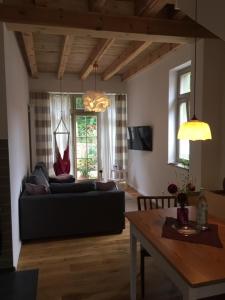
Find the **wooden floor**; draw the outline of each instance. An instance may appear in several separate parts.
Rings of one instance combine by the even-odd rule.
[[[38,296],[36,300],[104,300],[109,299],[122,300],[129,299],[129,225],[127,221],[126,228],[122,234],[95,237],[79,238],[24,244],[22,247],[18,269],[23,270],[33,268],[39,268]],[[131,195],[136,196],[135,191],[129,189]]]
[[[38,295],[37,300],[129,300],[129,225],[127,221],[126,227],[122,234],[93,237],[68,239],[64,240],[31,243],[23,245],[19,262],[19,270],[35,268],[39,268]],[[145,299],[158,300],[180,300],[181,298],[179,293],[169,280],[165,277],[155,265],[151,258],[146,260],[146,284],[147,294]],[[140,294],[140,279],[138,275],[138,299],[141,299]],[[129,195],[136,197],[137,193],[131,189],[128,189]]]

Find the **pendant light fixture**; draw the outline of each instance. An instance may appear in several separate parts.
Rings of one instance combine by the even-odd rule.
[[[212,139],[211,131],[209,126],[208,124],[197,119],[195,114],[196,104],[196,93],[197,63],[196,55],[197,45],[197,37],[195,37],[194,58],[194,89],[193,93],[194,101],[194,114],[191,120],[181,124],[179,129],[177,138],[180,140],[189,140],[193,141],[202,140]],[[195,20],[197,24],[197,9],[198,11],[197,2],[199,0],[196,0],[195,4]]]
[[[110,100],[104,92],[96,90],[96,75],[98,66],[96,62],[93,67],[94,67],[94,74],[95,86],[94,90],[88,91],[83,95],[83,102],[85,111],[102,112],[103,112],[107,109],[106,108],[110,106]]]

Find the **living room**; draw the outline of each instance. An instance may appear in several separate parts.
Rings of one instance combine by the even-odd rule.
[[[144,195],[160,194],[165,193],[169,182],[173,182],[181,174],[187,170],[175,166],[173,157],[168,154],[169,145],[173,144],[169,132],[170,121],[169,114],[169,102],[173,97],[173,73],[177,67],[184,66],[192,61],[194,53],[193,42],[176,48],[126,81],[121,81],[118,75],[107,81],[103,81],[97,76],[97,87],[109,94],[127,94],[128,126],[135,126],[150,125],[153,129],[153,152],[128,151],[128,184],[138,192]],[[27,107],[30,101],[29,92],[60,92],[60,84],[55,73],[41,74],[38,79],[29,76],[14,33],[6,25],[1,23],[0,30],[0,91],[1,95],[0,124],[0,139],[6,141],[8,145],[7,154],[4,158],[9,161],[1,165],[1,174],[6,174],[4,195],[6,203],[0,204],[8,207],[10,211],[7,216],[8,220],[6,227],[8,232],[6,257],[0,256],[1,266],[12,266],[17,267],[21,249],[19,230],[18,202],[23,178],[30,170],[30,153],[28,115]],[[190,171],[198,188],[203,187],[209,189],[221,189],[225,167],[223,129],[225,124],[223,120],[224,104],[224,78],[225,74],[224,43],[224,27],[219,24],[220,14],[223,10],[224,5],[221,1],[216,7],[208,2],[199,1],[199,22],[204,26],[222,39],[202,39],[197,42],[198,77],[196,111],[197,116],[210,124],[213,137],[212,141],[191,144],[190,153]],[[79,93],[93,88],[94,74],[82,83],[78,75],[64,73],[62,88],[64,93]],[[178,5],[182,11],[190,15],[191,5],[185,1],[179,0]],[[74,296],[69,294],[61,299],[79,299],[79,294]],[[215,14],[208,13],[215,9]],[[48,299],[43,294],[41,299]],[[192,64],[190,72],[194,72]],[[45,243],[46,252],[49,247]],[[35,246],[31,246],[35,254]],[[75,244],[71,243],[71,247],[75,247]],[[113,251],[117,250],[116,244],[115,247]]]

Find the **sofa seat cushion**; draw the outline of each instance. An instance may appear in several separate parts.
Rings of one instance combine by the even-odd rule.
[[[70,183],[51,183],[50,186],[51,191],[53,194],[56,193],[77,193],[93,191],[95,190],[95,183],[91,181],[84,181],[86,182]]]

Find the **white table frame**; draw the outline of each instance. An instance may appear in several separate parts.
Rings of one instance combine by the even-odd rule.
[[[211,283],[209,285],[205,285],[194,287],[188,284],[188,283],[175,269],[156,248],[152,245],[150,241],[146,240],[142,233],[137,229],[135,225],[131,223],[130,226],[130,248],[131,252],[130,265],[130,300],[136,300],[136,286],[137,264],[137,241],[139,240],[143,246],[151,255],[158,266],[165,272],[181,292],[183,296],[183,300],[194,300],[203,298],[217,295],[225,293],[225,282],[221,282]]]

